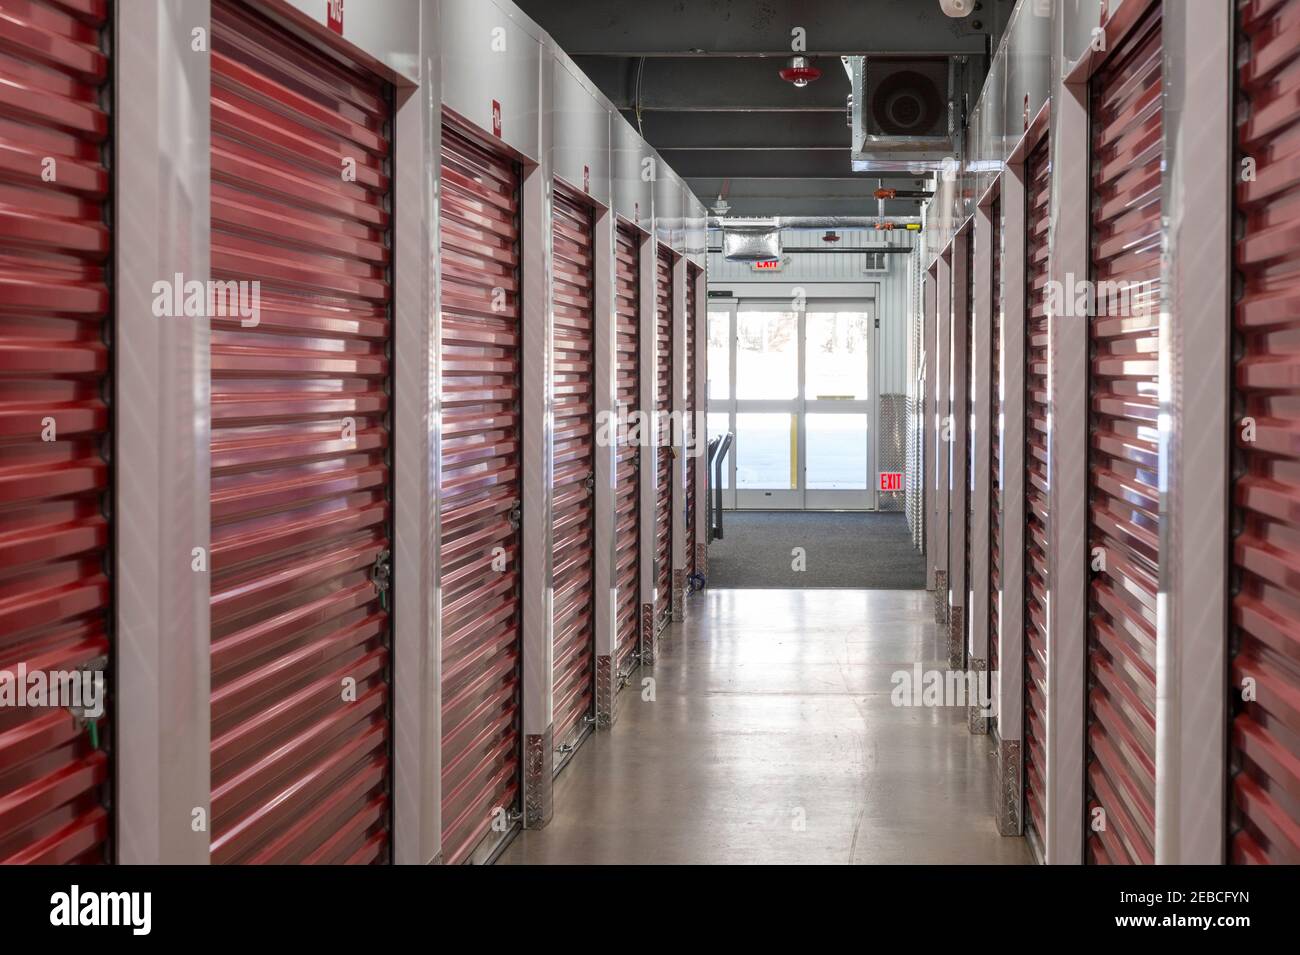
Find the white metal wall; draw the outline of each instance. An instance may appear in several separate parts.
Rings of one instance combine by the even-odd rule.
[[[808,283],[807,298],[817,298],[816,283],[863,283],[863,297],[872,297],[868,284],[876,285],[874,297],[880,322],[878,341],[877,370],[881,394],[908,394],[908,345],[912,324],[912,293],[918,254],[889,253],[883,256],[886,271],[864,272],[864,255],[837,253],[798,253],[798,248],[826,248],[820,234],[813,232],[785,232],[782,238],[784,248],[790,255],[790,261],[777,273],[755,272],[748,263],[726,261],[720,252],[708,253],[708,282],[711,290],[727,289],[729,283]],[[840,231],[840,247],[882,245],[912,247],[915,242],[914,234],[865,230]],[[720,240],[716,232],[711,234],[710,247],[715,247]]]

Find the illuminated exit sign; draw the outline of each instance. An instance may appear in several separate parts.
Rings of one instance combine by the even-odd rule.
[[[771,260],[769,261],[760,261],[751,263],[752,270],[756,272],[778,272],[782,270],[783,264],[781,260]]]
[[[879,476],[879,490],[883,492],[888,491],[897,491],[902,490],[903,484],[903,476],[902,472],[881,472]]]

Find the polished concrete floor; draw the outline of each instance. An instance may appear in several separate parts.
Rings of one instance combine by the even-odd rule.
[[[657,666],[640,671],[636,679],[653,678],[653,702],[639,685],[623,691],[614,729],[591,735],[556,779],[554,820],[544,830],[522,832],[502,855],[501,863],[1029,863],[1025,840],[998,836],[992,814],[996,766],[991,737],[970,736],[964,710],[893,706],[891,675],[917,661],[939,668],[942,651],[928,593],[919,591],[780,590],[708,590],[688,602],[688,619],[666,632]]]

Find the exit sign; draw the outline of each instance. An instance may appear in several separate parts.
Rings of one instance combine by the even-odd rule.
[[[783,262],[780,260],[771,260],[767,261],[759,261],[751,263],[752,270],[756,272],[781,271]]]
[[[879,476],[879,487],[880,491],[897,491],[902,490],[902,484],[903,476],[902,472],[881,472]]]

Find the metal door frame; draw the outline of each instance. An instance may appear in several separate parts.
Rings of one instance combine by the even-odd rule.
[[[728,299],[708,299],[708,312],[728,313],[729,394],[726,399],[706,398],[706,414],[728,414],[728,430],[735,432],[738,413],[788,412],[796,417],[796,454],[792,464],[797,478],[794,489],[739,489],[736,484],[737,453],[733,452],[727,461],[727,485],[723,492],[723,508],[741,510],[776,510],[873,511],[878,509],[878,416],[879,412],[878,331],[873,320],[868,350],[868,398],[851,401],[810,400],[805,396],[807,380],[806,355],[807,312],[819,310],[812,303],[830,303],[838,307],[862,308],[870,320],[878,319],[878,283],[866,283],[866,295],[838,285],[832,291],[837,294],[808,294],[804,309],[789,309],[790,301],[759,285]],[[797,316],[796,346],[797,390],[795,399],[739,399],[735,396],[738,341],[738,312],[746,306],[757,306],[758,311],[794,311]],[[810,413],[867,414],[868,423],[865,487],[862,491],[807,489],[807,436],[806,415]],[[818,291],[816,284],[810,286],[812,292]]]
[[[176,31],[176,23],[210,26],[210,0],[136,0],[115,6],[114,90],[118,101],[132,104],[117,114],[123,137],[130,136],[132,161],[114,168],[117,200],[135,214],[119,222],[115,254],[115,371],[118,405],[133,410],[117,420],[115,501],[118,536],[115,621],[120,659],[133,662],[119,669],[115,691],[117,862],[206,864],[209,833],[192,827],[195,809],[209,809],[209,579],[191,570],[192,550],[209,544],[209,433],[206,424],[210,403],[207,318],[159,321],[150,312],[152,282],[178,272],[204,282],[209,276],[209,61],[192,55],[189,30]],[[393,207],[394,473],[393,695],[411,702],[393,710],[392,822],[394,862],[435,862],[439,844],[440,717],[437,700],[421,690],[440,681],[434,592],[438,571],[434,509],[437,435],[435,364],[430,360],[436,331],[424,317],[437,310],[436,226],[429,225],[439,167],[439,39],[437,18],[397,4],[346,19],[341,36],[327,25],[325,5],[296,0],[252,0],[249,5],[273,17],[301,38],[360,60],[395,86],[393,181],[409,198]]]

